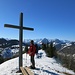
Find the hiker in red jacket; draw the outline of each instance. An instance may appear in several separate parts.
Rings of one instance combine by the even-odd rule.
[[[36,48],[34,44],[34,41],[32,39],[30,43],[30,48],[29,48],[28,53],[31,57],[30,60],[32,64],[30,67],[31,69],[35,69],[35,64],[34,55],[35,57]]]

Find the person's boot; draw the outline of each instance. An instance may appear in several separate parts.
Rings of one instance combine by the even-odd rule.
[[[30,69],[35,69],[35,67],[31,66],[30,65]]]

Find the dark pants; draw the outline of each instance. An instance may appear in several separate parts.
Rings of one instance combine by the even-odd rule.
[[[34,56],[31,56],[31,59],[32,67],[35,67],[35,63]]]

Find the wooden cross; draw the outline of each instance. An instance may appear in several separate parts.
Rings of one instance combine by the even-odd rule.
[[[22,67],[22,47],[23,35],[23,30],[35,30],[33,28],[25,27],[23,27],[23,13],[20,13],[20,22],[19,26],[12,25],[8,24],[4,24],[4,27],[15,28],[15,29],[19,29],[19,48],[20,46],[19,51],[19,70],[20,72],[20,67]]]

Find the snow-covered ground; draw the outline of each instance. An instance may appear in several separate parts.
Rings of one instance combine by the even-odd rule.
[[[46,55],[44,51],[43,50],[39,50],[39,55],[42,55],[40,56],[42,57],[38,58],[35,56],[36,69],[34,70],[31,69],[32,72],[34,72],[34,75],[67,75],[64,73],[72,74],[70,75],[75,75],[75,74],[72,70],[68,70],[67,68],[62,67],[60,63],[56,63],[58,62],[53,58],[50,58],[46,57]],[[18,71],[19,67],[19,58],[18,57],[13,59],[12,59],[5,62],[1,64],[0,65],[0,75],[20,75],[20,73],[15,73]],[[30,56],[26,54],[23,54],[23,67],[28,66],[30,66],[31,65],[30,60]]]

